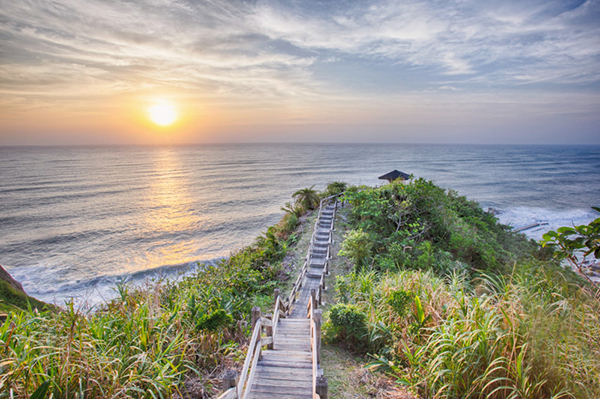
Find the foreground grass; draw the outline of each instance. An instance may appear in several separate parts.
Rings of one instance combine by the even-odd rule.
[[[31,308],[25,311],[9,308],[8,318],[0,327],[0,398],[28,398],[37,390],[47,387],[48,393],[60,398],[155,398],[180,397],[209,398],[219,391],[215,380],[222,367],[239,365],[249,331],[249,317],[252,306],[263,305],[265,309],[272,305],[272,292],[277,284],[281,261],[297,240],[295,232],[299,217],[288,212],[279,224],[270,228],[252,244],[216,265],[205,265],[201,271],[178,282],[156,281],[141,287],[118,286],[119,296],[91,314],[84,314],[71,303],[59,313]]]
[[[56,309],[52,306],[27,295],[27,294],[12,287],[7,281],[0,279],[0,315],[12,311],[21,311],[29,309],[29,308],[41,310],[52,310]]]
[[[349,350],[354,360],[370,370],[377,370],[395,381],[395,385],[424,398],[600,398],[600,306],[584,281],[550,261],[545,261],[536,244],[498,224],[494,217],[452,192],[447,193],[427,182],[418,181],[411,185],[393,186],[350,192],[349,198],[353,206],[346,215],[348,221],[342,253],[349,257],[344,265],[344,257],[334,258],[336,271],[335,288],[329,292],[324,336],[331,344],[325,347],[324,359],[334,371],[340,360],[339,350]],[[359,397],[368,393],[344,387],[344,372],[332,372],[333,388],[339,397]],[[357,380],[353,367],[348,367],[346,382]]]

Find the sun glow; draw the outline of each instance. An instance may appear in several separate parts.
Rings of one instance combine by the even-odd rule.
[[[152,121],[157,124],[163,126],[167,126],[175,122],[177,118],[177,114],[174,107],[172,105],[163,103],[152,106],[148,110],[148,112]]]

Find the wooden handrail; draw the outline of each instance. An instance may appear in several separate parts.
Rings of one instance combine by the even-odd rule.
[[[280,305],[281,301],[279,295],[276,299],[276,300],[272,321],[272,335],[273,343],[272,343],[274,346],[277,329],[279,319],[280,315]]]
[[[220,396],[217,397],[217,399],[235,399],[238,397],[236,387],[231,387],[220,395]]]
[[[313,399],[316,395],[316,382],[318,371],[317,345],[316,338],[317,340],[317,336],[315,332],[315,326],[312,309],[311,310],[311,317],[310,324],[311,336],[312,358],[312,366],[313,372],[312,381],[312,385]]]
[[[299,288],[302,286],[303,280],[307,272],[310,265],[311,254],[313,249],[314,243],[318,229],[318,225],[321,218],[324,205],[328,204],[331,199],[341,196],[343,193],[336,194],[323,199],[320,202],[318,215],[313,226],[313,230],[307,251],[304,265],[288,297],[286,305],[286,311],[289,315],[292,305],[295,301],[295,297]],[[331,229],[333,229],[337,206],[337,201],[336,199],[335,204],[334,212],[331,224]],[[329,243],[332,243],[332,237],[330,232]]]
[[[261,317],[260,308],[253,309],[253,322],[256,320],[239,381],[236,387],[226,388],[225,392],[218,397],[218,399],[243,399],[247,398],[251,389],[255,375],[258,361],[261,357],[262,347],[266,345],[272,348],[275,343],[280,316],[285,318],[291,311],[292,305],[295,301],[295,297],[304,280],[310,266],[311,255],[322,214],[324,205],[328,204],[330,200],[344,194],[340,193],[321,200],[318,215],[315,221],[304,264],[287,300],[282,299],[277,289],[272,318]],[[310,320],[311,343],[313,359],[313,399],[321,398],[317,392],[317,382],[320,359],[319,349],[320,345],[320,326],[315,325],[315,314],[318,304],[322,303],[322,292],[325,288],[324,277],[328,270],[328,264],[331,253],[328,245],[325,261],[324,272],[321,276],[318,291],[312,290],[310,300],[307,306],[307,316]],[[333,230],[337,207],[336,199],[330,229]],[[262,337],[262,326],[267,327],[267,337]],[[330,230],[328,244],[333,243],[332,232]],[[323,394],[327,396],[326,389]]]
[[[259,338],[261,334],[262,326],[260,319],[258,320],[254,328],[253,334],[250,342],[248,346],[248,352],[244,364],[237,389],[237,397],[242,399],[244,391],[244,387],[246,384],[246,379],[248,375],[249,368],[254,356],[256,347],[258,342],[260,342]],[[248,380],[248,385],[251,386],[252,381]]]
[[[320,397],[317,391],[317,379],[319,375],[320,363],[320,332],[322,320],[321,312],[317,310],[316,302],[314,298],[309,301],[308,310],[310,321],[311,344],[312,354],[312,366],[313,376],[312,374],[313,399],[319,399]]]

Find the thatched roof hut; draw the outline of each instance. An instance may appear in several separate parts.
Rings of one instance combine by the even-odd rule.
[[[406,180],[410,179],[410,175],[403,172],[396,170],[394,170],[380,177],[377,179],[386,180],[391,183],[395,180],[400,179],[403,181]]]

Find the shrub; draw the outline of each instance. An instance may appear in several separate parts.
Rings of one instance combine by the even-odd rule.
[[[330,324],[327,325],[326,334],[330,335],[332,340],[344,342],[355,349],[362,350],[367,347],[365,340],[368,334],[368,328],[366,322],[367,317],[356,305],[346,304],[336,304],[329,310],[329,318]]]
[[[342,243],[339,255],[346,256],[354,261],[356,266],[357,270],[361,270],[366,264],[373,244],[367,233],[361,230],[353,230],[355,231],[350,231],[344,235],[344,240]]]
[[[326,197],[343,193],[346,189],[347,187],[347,183],[343,182],[333,182],[328,184],[325,192],[322,196]]]
[[[196,329],[199,330],[215,331],[220,328],[227,328],[232,324],[233,320],[232,316],[226,313],[224,309],[220,309],[212,313],[203,315],[199,318],[196,324]]]
[[[410,292],[406,291],[400,289],[400,290],[389,291],[387,302],[396,313],[399,317],[403,318],[405,316],[409,306],[413,301],[414,294]]]

